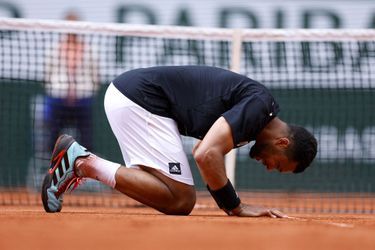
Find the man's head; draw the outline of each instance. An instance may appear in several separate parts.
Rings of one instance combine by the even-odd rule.
[[[64,20],[71,21],[77,21],[81,20],[80,15],[74,10],[70,10],[66,12],[64,16]],[[69,33],[67,37],[67,41],[70,45],[78,42],[78,35],[75,33]]]
[[[289,172],[298,173],[302,172],[311,164],[317,153],[317,141],[313,135],[303,127],[293,125],[289,125],[276,118],[260,133],[261,134],[257,137],[255,145],[250,149],[250,157],[262,162],[269,170],[277,169],[281,172]]]
[[[64,20],[71,21],[79,21],[81,19],[79,13],[74,10],[70,10],[66,12],[64,16]]]

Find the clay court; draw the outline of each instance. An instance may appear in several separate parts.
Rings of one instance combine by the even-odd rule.
[[[115,197],[111,206],[118,203],[118,208],[95,205],[96,201],[92,199],[87,206],[76,206],[81,196],[70,195],[61,213],[51,214],[45,213],[41,205],[36,204],[32,205],[3,205],[0,209],[0,249],[119,249],[260,249],[268,249],[309,250],[336,249],[340,250],[351,249],[375,249],[375,215],[367,214],[300,213],[288,214],[297,218],[291,219],[249,218],[230,217],[214,207],[209,197],[199,197],[197,205],[190,216],[167,216],[146,207],[136,204],[123,206],[121,202],[130,202],[125,198]],[[101,204],[108,204],[109,200],[100,200]]]

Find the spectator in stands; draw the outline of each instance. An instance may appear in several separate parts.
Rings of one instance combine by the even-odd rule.
[[[45,73],[46,74],[45,89],[46,94],[44,120],[49,134],[48,143],[49,150],[52,150],[54,143],[58,136],[65,129],[72,129],[76,132],[76,136],[89,148],[92,148],[92,129],[92,105],[99,86],[99,80],[98,59],[93,48],[86,43],[78,34],[62,34],[58,43],[47,53]],[[76,21],[80,19],[78,13],[71,11],[65,15],[65,20],[72,21]]]

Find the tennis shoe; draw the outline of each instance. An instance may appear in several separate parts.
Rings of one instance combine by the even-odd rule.
[[[62,208],[63,198],[64,193],[68,191],[73,191],[80,183],[82,179],[75,172],[74,166],[76,159],[89,156],[90,152],[85,148],[77,143],[74,138],[68,135],[61,135],[57,140],[53,151],[50,163],[50,167],[43,181],[41,196],[44,208],[46,212],[60,212]]]

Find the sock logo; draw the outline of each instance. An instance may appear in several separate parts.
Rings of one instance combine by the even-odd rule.
[[[169,167],[169,170],[170,174],[182,175],[181,174],[181,170],[180,163],[178,162],[172,162],[168,163]]]

